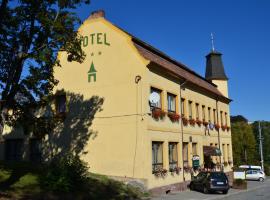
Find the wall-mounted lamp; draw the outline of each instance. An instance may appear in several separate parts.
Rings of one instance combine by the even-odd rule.
[[[135,83],[138,84],[142,77],[139,75],[138,74],[135,78]]]

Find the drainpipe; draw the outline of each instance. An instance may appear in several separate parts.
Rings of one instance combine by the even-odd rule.
[[[218,96],[216,99],[216,106],[217,114],[216,112],[217,118],[217,122],[219,125],[219,117],[218,116],[219,112],[218,101]],[[220,129],[218,129],[218,147],[220,152],[221,152],[220,137]],[[221,155],[220,153],[219,158],[221,170],[222,171],[224,171],[223,166],[221,164]]]
[[[182,112],[182,91],[181,93],[182,87],[189,81],[185,80],[181,85],[181,81],[180,84],[180,107],[179,111],[180,109],[181,123],[181,134],[182,132],[181,142],[182,150],[181,148],[182,154],[182,168],[185,168],[184,167],[184,161],[183,157],[184,159],[183,148],[183,141],[184,143],[183,138],[183,134],[184,136],[183,131],[183,127]],[[184,170],[182,169],[183,173],[183,181],[185,182]]]

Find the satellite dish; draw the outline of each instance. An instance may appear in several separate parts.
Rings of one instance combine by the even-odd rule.
[[[210,123],[209,126],[212,131],[214,128],[214,124],[212,123]]]
[[[160,97],[159,93],[155,92],[153,92],[150,94],[149,101],[150,99],[150,103],[154,103],[155,104],[159,102],[160,101]]]

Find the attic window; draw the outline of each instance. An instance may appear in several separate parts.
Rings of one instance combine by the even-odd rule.
[[[66,111],[66,95],[64,94],[60,94],[62,95],[57,95],[56,98],[56,113],[58,114],[67,112]]]

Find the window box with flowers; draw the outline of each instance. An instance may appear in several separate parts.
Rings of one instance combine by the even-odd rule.
[[[227,130],[227,126],[226,125],[222,125],[221,128],[223,131]]]
[[[227,167],[228,166],[228,162],[226,161],[224,161],[223,165],[224,163],[224,167]]]
[[[160,168],[156,168],[153,172],[153,174],[157,177],[162,177],[163,178],[167,175],[168,171],[167,169]]]
[[[169,170],[173,176],[174,172],[175,173],[178,175],[179,175],[181,171],[181,167],[176,167],[174,168],[170,168],[170,170]]]
[[[182,116],[182,121],[184,126],[187,126],[189,121],[188,120],[186,117]]]
[[[184,168],[183,169],[185,173],[191,173],[193,169],[191,168],[193,167],[188,166],[184,166]]]
[[[220,129],[220,125],[218,124],[216,124],[214,125],[216,130],[218,131]]]
[[[200,127],[202,123],[202,121],[197,118],[196,121],[197,125]]]
[[[165,117],[166,113],[166,112],[159,108],[153,108],[152,111],[152,117],[157,120],[162,119]]]
[[[191,126],[195,126],[196,122],[195,119],[191,119],[193,118],[189,119],[189,123]]]
[[[206,126],[208,126],[208,122],[207,121],[203,121],[203,125]]]
[[[180,118],[180,115],[176,113],[172,112],[168,112],[167,115],[170,119],[172,122],[178,122]]]

